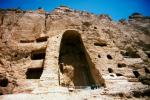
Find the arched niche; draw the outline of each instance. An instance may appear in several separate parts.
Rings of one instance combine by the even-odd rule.
[[[83,86],[100,85],[104,85],[104,81],[101,76],[99,72],[95,67],[90,58],[84,46],[81,36],[77,31],[73,30],[67,30],[63,35],[61,40],[59,54],[59,84],[62,86],[74,86],[76,87],[81,86],[85,87]]]

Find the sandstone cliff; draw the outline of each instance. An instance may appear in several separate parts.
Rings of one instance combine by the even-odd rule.
[[[134,98],[136,97],[145,98],[149,97],[150,73],[150,17],[146,17],[138,13],[135,13],[130,16],[128,20],[123,19],[117,22],[113,21],[110,16],[104,14],[102,15],[97,15],[82,11],[78,11],[65,7],[59,7],[50,12],[45,12],[42,8],[35,11],[23,11],[18,9],[0,10],[0,93],[4,99],[10,97],[5,94],[24,93],[32,94],[45,93],[50,93],[49,96],[51,96],[51,91],[54,92],[55,90],[64,91],[58,96],[69,96],[64,93],[68,87],[74,88],[73,90],[75,94],[71,94],[79,98],[86,98],[86,94],[90,98],[107,98],[109,99],[118,97],[119,98]],[[79,95],[82,91],[92,86],[98,89],[91,91],[88,90]]]

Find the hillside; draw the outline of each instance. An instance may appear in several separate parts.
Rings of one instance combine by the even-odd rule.
[[[0,99],[5,100],[22,99],[20,98],[29,99],[41,99],[48,100],[48,98],[57,99],[70,99],[73,97],[78,100],[81,99],[128,99],[139,99],[143,98],[148,99],[150,94],[150,28],[150,17],[137,13],[131,15],[128,20],[121,19],[120,21],[116,22],[109,16],[105,14],[97,15],[87,12],[74,10],[63,6],[55,9],[51,12],[45,12],[42,8],[35,11],[25,11],[17,9],[4,9],[0,10],[0,95]]]

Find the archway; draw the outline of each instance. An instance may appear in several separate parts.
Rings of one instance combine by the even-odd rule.
[[[59,60],[60,78],[60,85],[65,86],[89,86],[93,84],[95,84],[94,80],[92,76],[86,56],[85,48],[82,41],[80,34],[77,31],[73,30],[68,30],[63,34],[60,47],[59,56]]]

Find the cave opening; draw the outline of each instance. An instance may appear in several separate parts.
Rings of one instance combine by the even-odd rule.
[[[44,36],[46,37],[40,37],[36,39],[36,42],[46,42],[48,40],[48,36]]]
[[[41,68],[28,68],[27,72],[26,73],[26,79],[40,79],[41,75],[43,71],[43,67]]]
[[[85,47],[84,46],[81,37],[79,33],[73,30],[67,30],[63,35],[60,46],[59,57],[59,68],[60,72],[62,75],[63,79],[61,78],[59,81],[61,86],[90,86],[94,84],[95,84],[93,77],[90,70],[90,66],[86,57]]]
[[[137,79],[140,75],[139,72],[137,70],[133,70],[133,73]]]
[[[145,67],[145,69],[144,67],[145,73],[150,73],[150,70],[149,69]]]
[[[45,59],[45,49],[40,50],[34,51],[31,53],[31,58],[32,60],[36,60]]]
[[[124,76],[122,74],[118,73],[115,74],[118,76]]]
[[[99,43],[98,42],[94,43],[95,46],[99,46],[104,47],[102,46],[107,46],[107,44],[102,42],[103,43]]]
[[[108,68],[108,72],[111,73],[113,73],[113,69],[112,68]]]
[[[138,52],[132,51],[121,51],[120,53],[126,58],[140,58],[140,55],[138,54],[136,53]]]
[[[124,63],[118,63],[117,67],[118,65],[118,68],[120,68],[126,67],[126,64]]]
[[[150,53],[146,53],[148,57],[149,59],[150,57]]]
[[[8,79],[5,78],[5,79],[0,80],[0,86],[3,87],[7,87],[8,83]]]
[[[34,40],[20,40],[20,43],[34,43]]]
[[[111,55],[108,54],[107,57],[109,59],[113,59]]]

